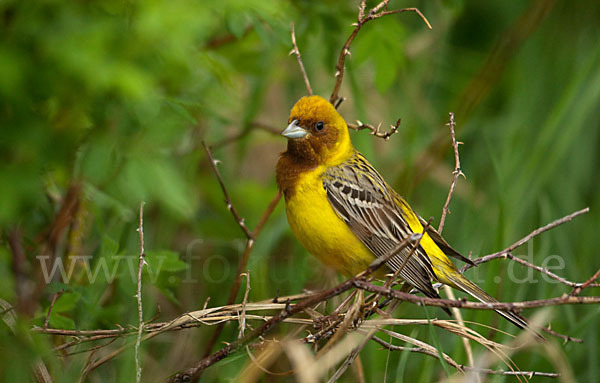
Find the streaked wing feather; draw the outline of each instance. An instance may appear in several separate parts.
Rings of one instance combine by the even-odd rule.
[[[433,228],[428,229],[428,233],[431,238],[446,255],[451,256],[475,267],[473,261],[464,256],[450,246],[440,234]],[[418,216],[420,221],[422,225],[426,225],[427,221],[422,217]]]
[[[412,234],[409,226],[406,222],[400,209],[393,201],[392,192],[379,174],[358,152],[354,157],[342,164],[328,169],[323,179],[323,185],[327,193],[327,197],[335,211],[346,223],[357,237],[378,257],[386,255],[396,247],[403,239]],[[433,297],[439,296],[432,287],[430,281],[434,278],[434,274],[431,262],[420,246],[409,259],[399,274],[402,279],[428,296]],[[410,247],[403,249],[386,263],[392,271],[398,270],[410,252]]]

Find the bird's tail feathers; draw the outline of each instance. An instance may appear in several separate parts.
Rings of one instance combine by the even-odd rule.
[[[499,301],[492,297],[479,287],[462,275],[458,273],[455,275],[445,275],[451,281],[455,288],[459,289],[470,295],[481,302],[486,303],[494,303]],[[525,330],[528,326],[528,323],[511,311],[494,310],[499,314],[518,327]],[[536,336],[542,340],[545,339],[536,331],[532,329],[531,330]]]

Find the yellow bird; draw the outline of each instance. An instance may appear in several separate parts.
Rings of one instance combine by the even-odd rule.
[[[276,172],[277,184],[284,196],[288,221],[293,232],[302,245],[312,254],[323,262],[349,277],[364,271],[376,257],[384,256],[390,252],[404,239],[414,233],[422,233],[425,222],[398,193],[393,190],[366,158],[353,147],[346,122],[330,103],[320,96],[302,97],[291,110],[287,128],[282,133],[288,140],[287,151],[283,152],[277,164]],[[447,256],[452,256],[467,262],[472,262],[453,249],[433,228],[429,228],[420,241],[419,246],[400,271],[399,276],[408,284],[429,297],[440,298],[430,282],[437,281],[467,293],[482,302],[498,302],[461,274]],[[389,273],[400,268],[409,252],[409,248],[405,248],[385,263]],[[512,312],[497,310],[498,313],[520,328],[525,328],[527,323]]]

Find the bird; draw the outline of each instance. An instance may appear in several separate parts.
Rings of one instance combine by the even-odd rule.
[[[365,157],[353,147],[346,121],[328,100],[316,95],[302,97],[291,109],[287,126],[281,133],[287,140],[287,150],[280,154],[276,167],[276,183],[285,200],[285,209],[289,225],[296,238],[304,248],[322,262],[348,277],[352,277],[367,269],[372,262],[379,257],[388,256],[405,239],[417,233],[423,233],[413,254],[407,245],[385,262],[386,273],[399,271],[398,276],[407,285],[428,297],[441,298],[431,283],[439,282],[466,293],[482,302],[489,303],[498,301],[461,274],[449,257],[453,257],[469,263],[473,263],[451,247],[442,236],[411,208],[407,201],[391,187]],[[502,316],[521,329],[527,328],[527,322],[511,311],[495,310]]]

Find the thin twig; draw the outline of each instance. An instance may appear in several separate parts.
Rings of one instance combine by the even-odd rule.
[[[356,287],[368,291],[381,294],[387,297],[398,299],[420,305],[451,308],[452,307],[481,310],[498,310],[509,311],[517,309],[522,309],[543,307],[550,306],[580,304],[596,304],[600,303],[600,296],[571,296],[565,293],[564,296],[545,299],[517,302],[477,302],[462,300],[454,300],[438,298],[421,297],[397,290],[376,285],[359,279],[353,282]]]
[[[401,123],[401,118],[399,118],[394,125],[390,125],[390,131],[381,131],[381,122],[376,128],[372,125],[363,123],[357,119],[356,124],[347,124],[348,128],[356,131],[365,130],[369,130],[371,135],[384,139],[387,142],[390,138],[392,136],[398,132],[398,129]]]
[[[449,211],[449,206],[459,177],[462,176],[466,178],[464,174],[461,169],[460,162],[458,147],[461,143],[456,140],[455,132],[455,128],[454,113],[450,112],[449,115],[449,122],[445,125],[449,126],[451,135],[452,143],[453,151],[454,149],[455,167],[453,173],[453,180],[450,187],[445,203],[443,207],[439,226],[438,231],[441,235],[445,222],[446,216]]]
[[[226,305],[230,305],[234,303],[240,288],[241,280],[241,276],[246,268],[251,253],[254,247],[255,241],[277,205],[281,198],[281,193],[278,191],[269,204],[260,219],[251,235],[246,241],[246,245],[239,263],[235,279],[232,286]],[[204,348],[203,358],[207,357],[211,354],[212,350],[218,339],[224,327],[224,322],[223,324],[218,325]],[[224,191],[226,190],[224,184],[221,185]]]
[[[590,278],[579,286],[578,286],[572,291],[570,295],[575,296],[579,295],[583,289],[587,288],[588,287],[593,284],[593,282],[600,278],[600,269],[598,269]]]
[[[252,234],[244,222],[244,219],[240,216],[232,202],[221,175],[217,167],[218,161],[214,158],[212,153],[210,149],[205,142],[201,142],[209,158],[211,166],[220,185],[225,199],[226,205],[228,209],[231,213],[236,221],[238,225],[242,230],[248,239],[253,239]]]
[[[64,289],[60,289],[57,293],[54,294],[47,313],[43,326],[43,328],[47,329],[48,328],[51,312],[58,298],[64,293]]]
[[[357,281],[362,280],[370,275],[383,265],[385,261],[393,256],[402,249],[398,244],[394,249],[384,256],[379,258],[372,262],[366,270],[354,277],[338,285],[305,299],[294,305],[285,304],[286,306],[281,312],[270,319],[265,323],[240,339],[228,344],[220,350],[204,358],[198,362],[192,367],[173,375],[168,381],[172,383],[183,381],[195,381],[203,370],[233,353],[251,342],[259,336],[263,336],[279,323],[299,312],[303,311],[307,308],[341,294],[355,286]],[[401,244],[407,245],[421,236],[420,234],[414,234],[406,239]]]
[[[251,289],[250,284],[250,274],[248,270],[248,272],[241,274],[246,277],[246,288],[242,302],[241,312],[240,316],[239,325],[239,330],[238,339],[243,337],[246,325],[246,306],[248,302],[248,297],[250,289]]]
[[[449,212],[449,207],[458,179],[461,175],[466,178],[461,169],[458,145],[461,143],[456,140],[454,113],[450,112],[449,115],[449,122],[445,125],[449,126],[451,138],[452,146],[454,150],[454,155],[455,165],[453,173],[453,178],[442,212],[438,228],[438,232],[441,236],[444,227],[446,216]],[[473,367],[475,366],[474,361],[473,352],[468,338],[462,337],[462,340],[469,366]],[[464,326],[464,322],[461,311],[456,308],[450,309],[460,325]],[[454,300],[456,299],[452,288],[447,285],[444,285],[444,290],[448,298]],[[477,381],[479,381],[479,376],[476,376]]]
[[[468,264],[464,265],[461,269],[461,273],[473,267],[497,258],[506,257],[506,255],[518,247],[524,244],[538,235],[555,227],[570,221],[578,216],[589,212],[589,206],[556,220],[542,227],[535,229],[531,233],[512,244],[505,249],[501,251],[472,260],[474,265]]]
[[[350,55],[350,46],[360,30],[367,22],[378,18],[393,14],[399,14],[405,12],[415,12],[421,17],[430,30],[431,26],[423,14],[416,8],[405,8],[396,10],[388,11],[387,8],[389,0],[384,0],[365,14],[366,4],[364,0],[360,3],[357,23],[353,24],[354,29],[346,41],[341,50],[336,67],[335,77],[336,81],[334,88],[330,97],[330,101],[332,105],[336,105],[339,98],[339,93],[343,79],[344,73],[344,65],[346,56]],[[383,11],[382,9],[387,9]]]
[[[484,369],[461,365],[460,367],[464,370],[491,375],[501,375],[512,376],[519,375],[528,377],[539,376],[555,378],[561,377],[559,373],[555,373],[532,371],[512,371],[500,370]],[[390,351],[407,351],[425,354],[433,357],[439,359],[439,356],[437,352],[430,353],[425,349],[421,347],[410,347],[394,345],[376,336],[372,338],[374,341]]]
[[[573,282],[568,280],[563,277],[559,276],[551,271],[544,267],[538,266],[527,261],[512,254],[512,252],[509,252],[504,255],[504,259],[505,258],[537,271],[548,276],[553,279],[575,289],[581,287],[586,283],[578,282]],[[591,283],[585,286],[588,287],[599,287],[600,284],[596,283]]]
[[[296,56],[299,67],[309,96],[313,96],[313,91],[310,84],[304,65],[301,58],[301,55],[296,42],[295,29],[293,21],[291,27],[291,37],[293,48],[290,52],[290,55],[294,54]]]
[[[143,213],[144,203],[142,200],[139,210],[139,226],[137,230],[139,234],[140,250],[137,277],[137,294],[136,292],[138,315],[138,326],[135,347],[136,378],[137,383],[141,383],[142,369],[140,359],[139,351],[144,327],[143,318],[142,295],[142,272],[145,261],[144,239],[143,226]]]

